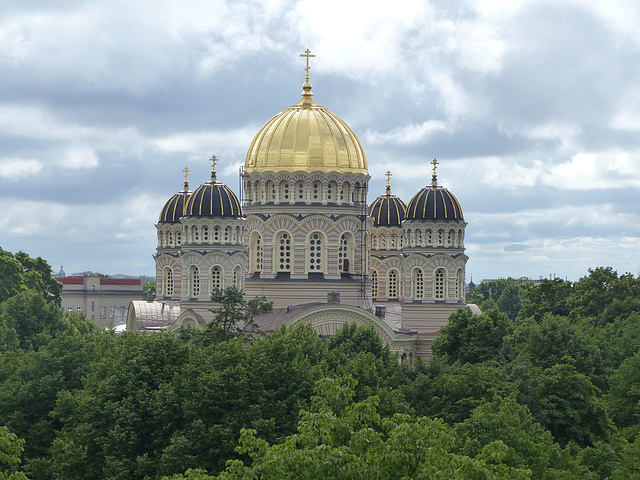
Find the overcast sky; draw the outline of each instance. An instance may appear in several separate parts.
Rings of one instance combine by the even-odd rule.
[[[359,136],[367,155],[371,180],[368,201],[384,192],[384,171],[392,170],[392,190],[406,202],[430,180],[430,160],[439,159],[438,180],[460,200],[466,221],[467,279],[554,275],[572,280],[585,275],[590,267],[611,266],[620,272],[640,272],[640,5],[637,0],[423,1],[278,0],[148,1],[0,0],[0,248],[45,257],[57,272],[62,263],[67,273],[89,270],[115,274],[154,274],[155,224],[164,202],[182,187],[184,167],[189,165],[191,189],[208,180],[211,154],[219,156],[218,178],[238,192],[238,173],[253,135],[270,117],[298,101],[304,79],[304,60],[299,56],[308,47],[314,55],[310,73],[315,100],[345,120]]]

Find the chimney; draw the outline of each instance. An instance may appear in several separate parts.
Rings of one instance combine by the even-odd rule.
[[[333,305],[338,304],[340,304],[340,300],[341,294],[338,292],[331,292],[327,294],[327,304]]]

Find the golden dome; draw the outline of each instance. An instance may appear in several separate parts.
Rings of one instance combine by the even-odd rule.
[[[280,171],[294,172],[298,171],[311,172],[368,173],[366,155],[358,138],[351,128],[339,117],[327,109],[315,103],[312,98],[311,85],[307,80],[303,86],[302,98],[300,102],[288,108],[271,118],[256,134],[247,153],[245,163],[245,171],[249,173],[253,172]]]

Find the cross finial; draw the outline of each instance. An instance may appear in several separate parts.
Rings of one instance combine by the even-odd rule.
[[[184,180],[187,185],[188,183],[188,175],[190,171],[190,170],[186,165],[185,168],[183,170],[184,174],[185,172],[185,176]]]
[[[390,178],[392,175],[390,171],[388,170],[385,175],[387,177],[386,192],[388,195],[390,192]]]
[[[218,161],[218,157],[217,159],[216,155],[211,155],[213,156],[209,159],[212,163],[212,168],[211,175],[212,179],[215,179],[216,177],[216,164]]]
[[[432,162],[430,162],[433,166],[432,180],[431,185],[436,187],[437,183],[436,169],[439,162],[434,158]]]
[[[314,57],[315,57],[315,55],[311,55],[311,51],[307,48],[303,55],[302,53],[299,57],[306,57],[306,66],[305,70],[306,74],[306,80],[308,83],[309,79],[309,73],[310,67],[309,62],[309,58]]]

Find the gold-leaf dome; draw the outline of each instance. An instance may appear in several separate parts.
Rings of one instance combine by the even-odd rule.
[[[300,102],[288,108],[271,118],[256,134],[246,155],[245,168],[246,173],[271,171],[304,172],[368,173],[366,156],[363,148],[356,134],[342,119],[327,109],[315,103],[312,98],[311,85],[307,80],[303,86],[302,98]]]

